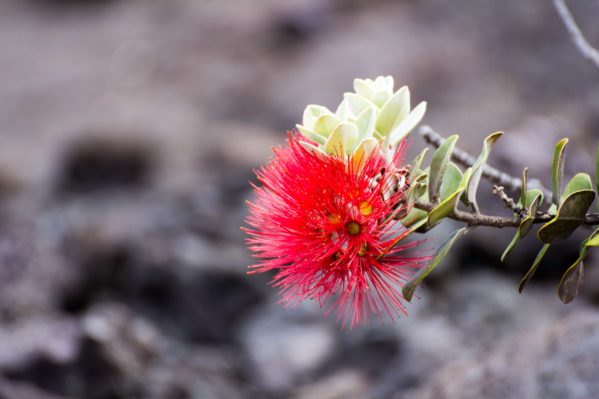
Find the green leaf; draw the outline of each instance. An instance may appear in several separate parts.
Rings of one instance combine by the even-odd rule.
[[[552,164],[552,202],[559,206],[560,202],[560,198],[561,182],[563,177],[564,163],[565,148],[568,143],[569,139],[568,138],[564,138],[558,142],[555,147],[554,152]]]
[[[398,125],[394,127],[392,132],[389,135],[389,145],[394,146],[406,137],[422,119],[426,111],[427,102],[422,102],[412,110]]]
[[[307,129],[300,125],[296,126],[303,136],[321,145],[324,145],[326,141],[325,137],[321,135]]]
[[[428,174],[423,172],[414,178],[406,195],[407,201],[407,208],[410,211],[399,221],[402,225],[409,227],[427,217],[428,213],[426,211],[413,207],[415,202],[420,199],[421,201],[426,194]]]
[[[558,296],[561,302],[565,304],[572,302],[578,295],[580,286],[582,285],[584,273],[584,265],[583,261],[586,254],[586,250],[584,255],[580,255],[573,265],[569,267],[562,277],[558,286]]]
[[[359,133],[358,140],[362,140],[364,139],[371,138],[373,133],[375,124],[377,111],[375,107],[369,107],[361,112],[356,118],[355,123],[357,125]]]
[[[564,198],[573,193],[580,190],[593,190],[593,186],[592,181],[589,175],[585,173],[578,173],[569,181],[564,190],[562,196]]]
[[[412,207],[416,200],[422,198],[426,192],[427,183],[428,179],[428,175],[426,172],[422,172],[422,173],[418,175],[413,179],[409,189],[407,193],[407,199],[408,207]]]
[[[532,266],[520,282],[518,288],[519,293],[522,293],[523,290],[533,276],[539,264],[543,258],[548,249],[551,244],[544,244],[534,261]]]
[[[452,135],[443,141],[434,153],[432,159],[431,158],[429,183],[428,188],[430,201],[434,206],[437,202],[439,197],[442,181],[452,154],[459,136],[457,135]]]
[[[413,162],[413,165],[411,169],[410,176],[410,181],[411,181],[417,177],[422,171],[420,168],[424,158],[426,155],[429,149],[428,147],[425,147],[416,157]]]
[[[500,259],[501,262],[504,262],[506,258],[511,252],[515,247],[521,236],[520,230],[519,227],[516,233],[502,254],[501,258]]]
[[[527,216],[523,219],[519,227],[521,234],[521,238],[525,237],[531,229],[533,225],[539,205],[541,205],[544,199],[544,195],[542,191],[538,189],[532,189],[528,191],[526,197],[526,201],[529,205],[527,212]]]
[[[428,226],[432,227],[442,219],[448,215],[453,211],[460,196],[466,188],[471,177],[472,169],[468,168],[464,174],[460,183],[457,189],[437,206],[429,213],[429,219]]]
[[[587,174],[579,173],[571,179],[564,191],[564,199],[558,209],[554,218],[541,227],[537,233],[538,239],[545,243],[552,243],[569,237],[584,220],[586,216],[586,212],[590,207],[595,197],[595,193],[592,188],[592,183],[590,178]]]
[[[403,86],[384,104],[379,113],[376,122],[376,130],[383,136],[389,135],[396,126],[408,115],[410,108],[410,93],[407,86]]]
[[[330,114],[322,114],[315,122],[312,130],[316,133],[321,135],[327,139],[331,134],[331,133],[340,122],[334,115]]]
[[[460,169],[457,165],[450,161],[445,173],[441,186],[440,197],[441,201],[443,201],[456,191],[458,190],[461,180],[462,182],[463,175]]]
[[[483,171],[484,166],[487,160],[494,143],[502,136],[503,132],[495,132],[485,138],[482,151],[472,167],[472,176],[468,184],[466,192],[467,200],[470,205],[474,207],[474,209],[478,211],[478,206],[476,202],[476,193]]]
[[[582,284],[584,273],[584,260],[590,247],[588,243],[594,239],[599,238],[599,228],[598,228],[582,242],[579,252],[579,256],[576,260],[566,271],[563,275],[558,286],[558,296],[561,301],[566,304],[574,300],[578,295],[580,287]]]
[[[448,239],[444,242],[434,258],[428,266],[420,270],[413,279],[406,284],[402,289],[403,296],[407,301],[411,301],[414,292],[416,288],[422,281],[425,278],[440,264],[458,238],[465,234],[470,229],[467,227],[463,227],[453,232]]]
[[[504,251],[501,257],[501,262],[504,262],[509,253],[513,250],[519,239],[524,238],[529,232],[533,226],[538,206],[543,201],[543,192],[537,189],[532,189],[527,194],[522,196],[521,201],[525,203],[530,203],[530,206],[527,211],[527,216],[522,220],[514,237]],[[525,199],[527,198],[533,198],[530,202]]]
[[[334,129],[326,141],[324,148],[327,153],[339,156],[345,155],[346,152],[352,152],[358,136],[358,129],[356,125],[348,122],[340,122]]]
[[[404,226],[408,228],[413,226],[419,222],[426,219],[426,218],[428,214],[426,211],[416,208],[412,208],[405,217],[401,219],[400,223]]]

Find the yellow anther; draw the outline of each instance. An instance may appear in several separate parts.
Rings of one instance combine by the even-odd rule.
[[[373,210],[373,209],[372,205],[368,202],[367,201],[363,201],[360,205],[359,210],[360,208],[360,212],[363,216],[367,216],[371,214]]]

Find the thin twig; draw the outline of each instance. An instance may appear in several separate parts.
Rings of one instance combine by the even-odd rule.
[[[482,176],[492,183],[496,185],[502,186],[511,192],[520,193],[522,186],[522,179],[514,177],[487,164],[484,164]],[[445,139],[429,126],[425,125],[418,130],[420,134],[427,143],[438,148]],[[455,148],[452,154],[452,160],[466,168],[470,167],[475,163],[476,158],[460,148]],[[547,189],[536,179],[528,179],[529,186],[535,187],[541,190],[544,194],[545,199],[551,199],[551,192]]]
[[[525,211],[515,200],[507,195],[504,190],[503,186],[494,185],[493,189],[493,193],[499,196],[499,197],[506,207],[511,210],[515,213],[522,217]]]
[[[572,40],[580,52],[584,57],[595,65],[595,67],[599,68],[599,51],[589,44],[582,33],[567,6],[564,0],[553,0],[553,3],[561,19],[568,31]]]
[[[521,221],[520,218],[516,217],[497,216],[471,213],[457,209],[455,209],[447,216],[451,219],[465,223],[470,226],[485,226],[501,228],[504,227],[518,227]],[[599,214],[588,214],[581,223],[585,225],[599,225]],[[536,216],[533,222],[535,223],[545,223],[555,217],[554,215],[543,213]],[[419,209],[429,212],[434,209],[434,205],[418,202],[413,205]]]

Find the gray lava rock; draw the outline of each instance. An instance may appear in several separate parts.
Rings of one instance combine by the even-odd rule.
[[[328,357],[332,355],[335,348],[335,334],[333,326],[316,315],[306,315],[305,310],[308,306],[304,306],[286,314],[281,314],[275,307],[258,314],[255,318],[248,321],[241,331],[241,340],[251,362],[254,366],[252,374],[260,384],[275,392],[291,388],[300,378],[304,377],[324,364]]]
[[[559,320],[551,325],[516,335],[505,341],[499,341],[493,349],[482,351],[470,358],[448,364],[437,373],[429,376],[424,388],[411,393],[405,397],[424,399],[512,398],[549,399],[583,399],[599,397],[599,356],[599,315],[593,312],[578,312]]]

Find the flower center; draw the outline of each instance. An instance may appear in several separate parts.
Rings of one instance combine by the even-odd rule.
[[[361,229],[361,227],[359,223],[355,221],[350,221],[352,222],[347,223],[346,228],[347,232],[351,235],[356,235],[360,233]]]

